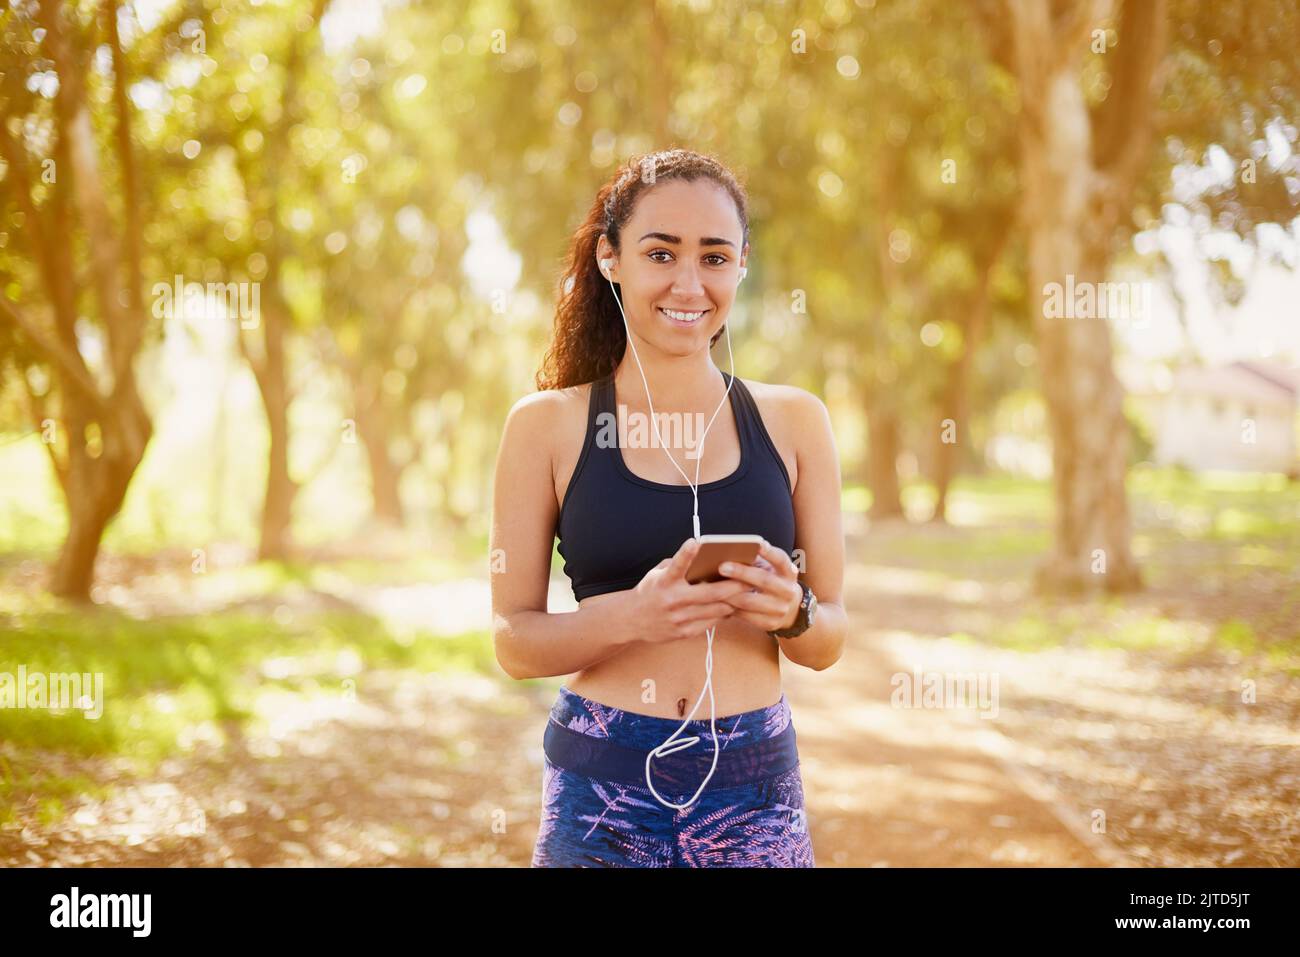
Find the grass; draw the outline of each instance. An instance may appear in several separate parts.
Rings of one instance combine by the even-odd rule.
[[[416,555],[398,562],[366,558],[358,558],[324,561],[293,559],[282,561],[264,561],[229,567],[209,567],[204,576],[204,587],[213,591],[244,596],[271,596],[291,586],[328,591],[331,580],[345,580],[352,586],[380,585],[384,586],[445,580],[459,576],[479,574],[487,568],[486,551],[477,568],[469,557],[457,558],[455,554],[441,555]],[[190,568],[190,558],[188,554],[181,557],[184,569]]]
[[[1173,469],[1160,469],[1142,466],[1131,471],[1128,481],[1129,497],[1169,516],[1164,521],[1194,540],[1218,542],[1240,542],[1244,540],[1275,540],[1295,548],[1300,540],[1300,483],[1290,483],[1280,474],[1213,472],[1193,474]]]
[[[1128,476],[1134,550],[1148,584],[1168,589],[1193,588],[1205,596],[1206,617],[1195,620],[1173,619],[1139,595],[1127,598],[1103,595],[1073,603],[1031,597],[1013,620],[1000,622],[985,635],[958,632],[949,637],[1030,653],[1068,645],[1184,655],[1203,649],[1227,653],[1300,677],[1300,591],[1293,576],[1300,561],[1300,483],[1287,483],[1283,476],[1230,473],[1193,474],[1139,465]],[[972,579],[991,584],[1026,579],[1051,545],[1051,489],[1049,483],[987,475],[958,477],[949,492],[949,527],[936,531],[922,525],[871,526],[855,547],[855,557],[873,564],[918,567],[942,579]],[[919,482],[903,489],[904,500],[927,505],[908,512],[923,521],[934,498],[931,488]],[[1248,602],[1237,601],[1225,620],[1217,620],[1214,594],[1250,596]],[[844,507],[869,508],[870,493],[851,485],[844,495]]]
[[[1234,655],[1295,677],[1300,676],[1300,630],[1279,638],[1264,639],[1250,622],[1236,617],[1216,624],[1200,621],[1174,620],[1144,608],[1123,607],[1116,601],[1098,601],[1091,605],[1057,608],[1036,600],[1020,615],[982,636],[964,632],[953,633],[949,638],[1025,653],[1037,653],[1071,645],[1090,649],[1156,653],[1176,658],[1208,650]]]
[[[953,572],[970,565],[1003,560],[1027,560],[1042,554],[1050,545],[1050,536],[1046,529],[1032,529],[1024,531],[995,530],[974,532],[961,538],[959,547],[955,548],[952,540],[903,535],[889,542],[889,555],[895,559],[908,559],[925,562],[929,568],[935,563],[950,565]]]
[[[38,804],[40,824],[47,826],[61,819],[69,803],[82,796],[98,799],[105,799],[111,789],[89,777],[80,774],[62,775],[47,768],[33,767],[28,760],[9,761],[0,753],[0,825],[16,822],[15,803],[30,794]]]
[[[1050,487],[1046,483],[1007,475],[994,474],[979,476],[958,476],[950,486],[947,505],[949,521],[958,526],[979,526],[1007,522],[1045,521],[1050,517],[1051,507]],[[915,479],[902,483],[900,492],[901,503],[909,517],[922,520],[932,513],[937,496],[934,486],[926,480]],[[841,506],[845,512],[868,513],[873,501],[872,492],[861,483],[846,481],[842,487]]]
[[[274,689],[302,695],[346,693],[348,679],[375,667],[431,672],[464,671],[496,673],[496,662],[489,634],[480,631],[452,637],[396,637],[379,621],[364,614],[336,612],[275,617],[238,613],[139,620],[114,611],[80,612],[40,610],[0,616],[0,647],[4,648],[4,668],[16,677],[19,664],[28,674],[86,673],[103,675],[102,715],[96,719],[74,709],[59,713],[45,708],[0,708],[0,735],[11,758],[0,765],[0,820],[13,802],[28,796],[53,802],[84,790],[87,782],[42,769],[42,753],[53,752],[73,757],[122,756],[131,759],[138,773],[149,773],[162,758],[186,750],[204,730],[219,737],[226,722],[244,725],[254,716],[258,696]]]

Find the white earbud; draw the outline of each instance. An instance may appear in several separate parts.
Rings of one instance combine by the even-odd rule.
[[[739,270],[738,284],[744,279],[747,273],[747,268],[742,266]]]

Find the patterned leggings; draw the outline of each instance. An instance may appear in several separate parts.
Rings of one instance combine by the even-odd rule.
[[[541,824],[532,860],[533,867],[813,867],[815,862],[806,820],[801,776],[790,709],[785,694],[774,706],[716,718],[719,754],[716,770],[699,797],[685,810],[665,807],[645,785],[645,757],[681,726],[680,720],[644,715],[601,704],[562,687],[548,721],[544,741]],[[689,722],[677,739],[697,734],[700,740],[686,749],[652,760],[651,772],[656,791],[667,801],[681,805],[695,793],[712,765],[714,748],[708,717]]]

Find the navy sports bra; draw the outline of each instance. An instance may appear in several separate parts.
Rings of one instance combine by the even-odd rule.
[[[619,443],[612,372],[592,384],[586,438],[557,519],[558,551],[565,560],[564,573],[571,579],[575,599],[632,588],[660,561],[673,555],[693,533],[691,488],[687,485],[670,485],[647,480],[632,473],[625,464]],[[732,475],[698,485],[701,534],[742,533],[757,534],[792,556],[794,547],[795,519],[789,474],[763,423],[759,410],[743,381],[737,378],[728,394],[739,433],[740,463]],[[695,460],[684,462],[678,461],[689,476],[694,472]],[[598,431],[614,440],[609,446],[595,440]],[[732,378],[723,371],[724,383]]]

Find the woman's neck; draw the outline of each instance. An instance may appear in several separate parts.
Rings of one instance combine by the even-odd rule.
[[[685,357],[660,355],[655,357],[641,356],[641,363],[656,412],[700,408],[711,403],[716,404],[726,387],[724,376],[714,364],[708,351]],[[615,389],[622,402],[648,408],[645,383],[632,351],[627,348],[614,373]]]

